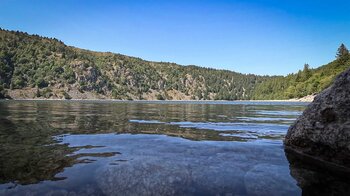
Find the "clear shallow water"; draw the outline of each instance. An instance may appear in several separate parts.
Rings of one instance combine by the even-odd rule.
[[[0,195],[22,195],[26,194],[39,195],[200,195],[230,194],[235,195],[298,195],[319,189],[323,193],[332,193],[335,189],[347,191],[345,187],[350,184],[336,178],[324,178],[325,174],[298,162],[290,155],[286,155],[282,144],[282,140],[288,128],[305,108],[305,104],[299,103],[253,102],[142,102],[44,101],[0,101]],[[328,190],[325,185],[318,184],[320,178],[332,186]]]

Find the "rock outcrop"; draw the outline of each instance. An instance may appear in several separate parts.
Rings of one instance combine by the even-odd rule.
[[[350,171],[350,68],[337,77],[331,86],[319,94],[298,119],[289,129],[284,142],[286,149],[293,151],[300,155],[304,156],[304,160],[312,160],[316,163],[320,163],[338,171]]]

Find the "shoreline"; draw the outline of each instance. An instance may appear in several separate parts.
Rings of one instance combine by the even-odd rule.
[[[294,102],[299,103],[297,102],[304,103],[310,103],[313,101],[311,100],[298,99],[278,100],[130,100],[112,99],[0,99],[0,101],[91,101],[110,102]]]
[[[10,100],[32,100],[30,101],[39,100],[53,100],[57,101],[62,100],[85,101],[83,100],[98,101],[115,101],[113,102],[122,101],[140,101],[144,102],[147,101],[156,102],[160,101],[177,102],[228,102],[232,101],[235,102],[313,102],[315,95],[310,95],[303,97],[299,98],[287,99],[263,100],[195,100],[191,99],[192,98],[188,96],[182,97],[184,96],[176,96],[174,95],[170,96],[174,99],[162,100],[158,100],[156,96],[150,94],[150,95],[146,96],[141,99],[137,99],[137,97],[131,97],[131,100],[125,99],[114,99],[110,97],[112,96],[107,96],[96,94],[89,92],[81,93],[76,90],[71,90],[68,96],[61,93],[61,91],[55,91],[50,94],[53,96],[44,97],[46,96],[37,96],[35,90],[31,88],[25,88],[27,89],[14,90],[6,92],[6,96]]]

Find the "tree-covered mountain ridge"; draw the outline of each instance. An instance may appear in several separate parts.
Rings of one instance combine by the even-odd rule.
[[[0,29],[0,98],[27,99],[108,99],[135,100],[239,100],[266,99],[285,99],[299,97],[309,94],[317,93],[328,86],[337,74],[350,67],[348,53],[331,63],[316,69],[307,68],[295,74],[291,74],[285,77],[275,76],[260,76],[252,74],[243,74],[231,71],[193,66],[184,66],[173,63],[147,61],[139,58],[107,52],[96,52],[65,45],[62,41],[53,38],[49,38],[16,31],[11,31]]]

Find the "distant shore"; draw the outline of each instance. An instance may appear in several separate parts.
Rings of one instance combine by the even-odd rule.
[[[33,98],[5,99],[2,100],[8,100],[27,101],[64,101],[62,100],[71,101],[111,101],[122,102],[126,101],[145,102],[172,102],[231,102],[229,101],[236,102],[312,102],[315,96],[311,95],[309,96],[297,99],[274,100],[131,100],[111,99],[53,99],[39,98],[31,99]]]
[[[53,90],[54,91],[49,91],[48,96],[38,95],[37,89],[33,88],[27,88],[21,89],[8,90],[6,95],[9,99],[18,100],[74,100],[79,101],[83,100],[100,101],[104,100],[105,101],[128,101],[128,99],[112,99],[112,95],[105,95],[97,94],[90,92],[83,92],[83,93],[76,89],[74,89],[63,91],[59,89]],[[166,101],[198,101],[202,102],[207,101],[207,102],[214,101],[229,101],[227,100],[212,100],[215,97],[210,96],[211,100],[196,100],[191,99],[191,96],[185,96],[178,92],[168,91],[168,93],[172,99],[167,99]],[[312,102],[315,96],[316,95],[310,95],[300,98],[287,99],[277,100],[235,100],[233,101],[266,102]],[[142,99],[136,99],[139,97],[130,97],[130,101],[163,101],[165,100],[159,100],[156,92],[152,92],[152,93],[142,97]],[[61,93],[63,92],[70,92],[68,93]],[[164,98],[163,96],[160,98]]]

